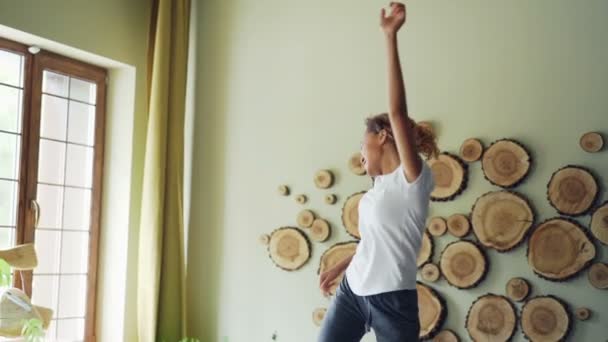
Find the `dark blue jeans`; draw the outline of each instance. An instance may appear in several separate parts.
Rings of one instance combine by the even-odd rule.
[[[319,336],[317,342],[358,342],[368,332],[373,329],[378,342],[404,342],[419,341],[420,324],[419,326],[417,290],[411,289],[393,291],[367,296],[359,296],[353,293],[349,287],[346,275],[345,274],[336,291],[336,295],[331,301],[323,320]]]

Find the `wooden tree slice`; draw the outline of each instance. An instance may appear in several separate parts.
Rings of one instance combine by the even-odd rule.
[[[603,244],[608,245],[608,201],[606,201],[595,210],[592,215],[590,225],[590,229],[593,235]]]
[[[432,217],[427,228],[427,231],[433,236],[440,236],[444,235],[447,230],[447,224],[444,218],[439,216]]]
[[[481,296],[476,299],[471,306],[467,314],[465,325],[470,337],[474,341],[507,341],[511,339],[516,329],[517,323],[517,317],[514,305],[506,297],[490,293]]]
[[[316,308],[313,312],[312,317],[313,323],[317,326],[321,326],[321,324],[323,320],[327,310],[326,308]]]
[[[441,331],[433,338],[432,342],[460,342],[460,340],[456,333],[451,330],[447,329],[445,329]]]
[[[568,279],[574,276],[588,265],[596,255],[596,249],[584,229],[576,221],[569,219],[556,217],[547,220],[541,223],[535,228],[528,241],[527,257],[529,264],[535,273],[541,277],[549,280],[560,281]]]
[[[288,196],[290,192],[289,187],[285,185],[280,185],[278,188],[278,193],[283,196]]]
[[[478,198],[473,206],[471,213],[471,222],[474,233],[482,245],[486,247],[493,248],[500,252],[506,252],[516,247],[525,240],[534,222],[534,212],[526,198],[519,194],[511,191],[502,190],[498,191],[489,192]]]
[[[270,241],[270,235],[266,234],[261,234],[258,239],[259,243],[263,245],[268,245]]]
[[[320,242],[324,242],[329,238],[331,229],[330,228],[330,224],[324,219],[319,218],[314,220],[311,226],[310,231],[310,236],[313,241]]]
[[[337,243],[328,248],[321,256],[318,271],[317,269],[317,274],[320,274],[332,268],[339,262],[355,254],[358,242],[359,241],[347,241],[343,242]],[[335,291],[339,285],[344,275],[344,270],[336,279],[332,285],[329,289],[329,293],[332,295],[335,294]]]
[[[433,252],[434,246],[432,238],[429,233],[425,231],[422,236],[421,246],[417,258],[417,267],[421,267],[425,263],[432,259]]]
[[[571,320],[566,305],[556,297],[550,295],[545,296],[538,296],[527,301],[523,306],[521,310],[521,327],[523,332],[527,339],[534,341],[561,341],[566,339],[571,327]]]
[[[462,214],[454,214],[447,218],[447,229],[452,235],[456,237],[460,237],[460,238],[465,236],[469,233],[470,229],[470,223],[468,217]]]
[[[307,196],[303,194],[300,194],[295,197],[296,202],[300,204],[305,204],[307,201]]]
[[[345,228],[348,234],[358,239],[360,239],[359,227],[358,226],[359,221],[358,208],[359,202],[360,200],[366,192],[362,191],[353,194],[349,196],[346,200],[342,209],[342,221]]]
[[[580,307],[582,308],[577,308],[575,311],[575,315],[579,320],[584,321],[589,319],[591,315],[591,310],[585,307]]]
[[[440,272],[439,267],[435,264],[430,262],[426,262],[423,266],[421,270],[421,276],[423,280],[430,282],[434,282],[438,280],[440,276]]]
[[[599,289],[608,289],[608,264],[600,262],[597,262],[591,266],[588,272],[588,279],[591,284],[595,287]]]
[[[326,189],[332,186],[334,181],[334,176],[332,172],[328,170],[318,170],[314,177],[314,182],[317,188],[324,189]]]
[[[526,299],[530,292],[530,285],[526,279],[519,277],[514,277],[509,280],[506,285],[506,293],[509,298],[513,300],[518,302],[522,301]]]
[[[450,285],[462,289],[472,288],[480,283],[484,278],[487,272],[488,267],[487,262],[487,258],[479,246],[474,242],[466,240],[460,240],[449,243],[442,252],[439,265],[441,273]]]
[[[587,132],[581,136],[579,142],[580,146],[584,151],[592,153],[600,151],[603,147],[604,143],[603,138],[601,134],[597,132]]]
[[[311,249],[310,242],[304,233],[299,228],[293,227],[282,227],[273,231],[270,236],[270,241],[268,245],[268,249],[269,255],[277,267],[287,271],[293,271],[298,269],[304,265],[310,258],[311,254]]]
[[[447,315],[447,307],[443,298],[432,288],[418,281],[416,286],[417,292],[419,313],[420,331],[419,336],[421,340],[433,338],[441,328]]]
[[[352,154],[349,159],[348,164],[349,170],[355,174],[356,175],[365,175],[366,171],[361,161],[362,156],[360,152],[359,152]]]
[[[329,194],[324,197],[325,204],[335,204],[337,200],[337,196],[334,194]]]
[[[551,205],[562,215],[577,216],[587,214],[591,208],[599,193],[598,183],[595,178],[589,170],[581,166],[573,165],[567,165],[554,172],[547,186],[547,197]]]
[[[460,148],[460,155],[463,160],[467,162],[471,162],[478,161],[481,157],[483,153],[483,145],[480,140],[474,138],[470,138],[465,140],[462,144]]]
[[[485,178],[492,184],[505,188],[511,188],[516,186],[522,182],[529,172],[531,164],[531,158],[529,153],[521,143],[511,139],[501,139],[494,142],[484,151],[482,159],[482,168]]]
[[[312,226],[313,222],[315,219],[315,214],[310,210],[303,210],[299,212],[296,220],[298,225],[299,226],[303,228],[309,228]]]
[[[431,169],[435,183],[435,187],[431,193],[431,201],[448,201],[453,199],[458,195],[466,188],[468,175],[467,165],[458,157],[447,152],[441,152],[437,158],[433,158],[428,161],[427,162]]]

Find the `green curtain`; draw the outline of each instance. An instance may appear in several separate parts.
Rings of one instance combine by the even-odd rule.
[[[154,0],[151,18],[148,63],[148,98],[149,112],[146,143],[139,242],[137,311],[138,335],[140,342],[154,342],[158,341],[175,342],[186,335],[184,236],[183,205],[184,125],[190,7],[190,0]]]

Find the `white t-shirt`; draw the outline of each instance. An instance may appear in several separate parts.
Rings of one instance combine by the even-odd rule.
[[[417,257],[421,244],[429,207],[430,194],[435,186],[431,170],[425,161],[419,176],[411,183],[406,180],[402,163],[391,173],[375,177],[373,186],[361,199],[358,205],[360,241],[357,246],[355,255],[346,270],[346,276],[353,292],[359,296],[376,294],[391,291],[416,288]]]

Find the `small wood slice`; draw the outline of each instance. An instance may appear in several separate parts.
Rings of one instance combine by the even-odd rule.
[[[509,280],[506,285],[506,293],[509,298],[515,301],[521,302],[526,299],[530,292],[530,285],[526,279],[519,277],[514,277]]]
[[[266,234],[261,234],[258,239],[259,243],[263,245],[268,245],[270,241],[270,235]]]
[[[447,152],[441,152],[437,158],[433,158],[428,161],[427,162],[432,171],[435,183],[435,187],[431,193],[431,201],[448,201],[453,199],[458,195],[466,188],[468,175],[467,165],[458,157]]]
[[[421,270],[421,276],[423,280],[430,282],[434,282],[438,280],[440,276],[440,271],[438,266],[437,265],[430,262],[426,262],[423,266]]]
[[[310,228],[313,223],[315,219],[315,214],[310,210],[303,210],[299,212],[296,220],[298,225],[299,226],[303,228]]]
[[[506,297],[489,293],[481,296],[476,299],[471,306],[467,314],[465,326],[470,336],[473,341],[508,341],[512,338],[517,326],[517,317],[514,305]]]
[[[462,214],[454,214],[447,218],[447,229],[453,236],[461,238],[465,236],[469,233],[470,229],[470,223],[468,217]]]
[[[522,330],[527,339],[534,341],[563,341],[567,336],[571,327],[571,320],[565,304],[554,296],[549,295],[547,296],[539,296],[526,301],[521,310],[521,316],[520,318]]]
[[[465,140],[462,144],[460,148],[460,155],[463,160],[467,162],[473,162],[478,161],[481,157],[483,153],[483,145],[480,140],[474,138],[470,138]]]
[[[531,157],[525,147],[520,143],[511,139],[501,139],[494,142],[484,151],[482,159],[482,168],[485,178],[492,184],[505,188],[511,188],[516,186],[521,183],[529,172],[531,164]]]
[[[334,194],[329,194],[324,197],[325,204],[335,204],[337,200],[337,196]]]
[[[425,231],[422,236],[422,240],[420,249],[417,258],[417,267],[420,267],[431,259],[432,257],[434,246],[432,238],[429,233]]]
[[[310,242],[304,233],[299,228],[293,227],[282,227],[273,231],[270,236],[270,241],[268,245],[268,249],[269,255],[277,267],[287,271],[293,271],[298,269],[304,265],[310,258],[311,254],[311,249]]]
[[[428,225],[427,230],[432,236],[440,236],[444,235],[447,230],[447,224],[444,218],[439,216],[432,217]]]
[[[278,188],[278,193],[283,196],[288,196],[290,192],[289,187],[285,185],[280,185]]]
[[[320,326],[327,311],[327,309],[325,308],[317,308],[313,311],[312,316],[313,323],[317,326]]]
[[[439,265],[441,273],[450,285],[462,289],[472,288],[481,282],[485,276],[488,270],[487,259],[480,247],[472,241],[464,240],[460,240],[449,243],[442,252]]]
[[[596,254],[596,249],[582,226],[575,221],[569,219],[556,217],[547,220],[541,223],[535,228],[528,241],[527,257],[529,264],[535,273],[541,277],[549,280],[558,281],[562,281],[570,278],[574,276],[588,265],[592,261]]]
[[[584,321],[589,319],[591,315],[591,310],[587,308],[583,307],[579,308],[578,307],[575,311],[575,316],[576,316],[578,320]]]
[[[365,175],[366,171],[361,161],[362,156],[360,152],[357,152],[350,157],[348,162],[348,166],[351,171],[352,172],[356,175]]]
[[[519,194],[511,191],[502,190],[498,191],[489,192],[478,198],[473,206],[471,213],[471,222],[474,233],[483,246],[495,249],[500,252],[505,252],[511,250],[524,241],[530,230],[534,221],[534,213],[529,203],[526,198]]]
[[[589,170],[583,167],[574,165],[567,165],[554,172],[547,186],[547,197],[551,205],[562,215],[578,216],[587,214],[592,207],[599,192],[598,183]]]
[[[300,204],[305,204],[307,201],[307,196],[303,194],[300,194],[295,197],[296,202]]]
[[[451,330],[447,329],[445,329],[441,331],[433,338],[432,342],[460,342],[460,340],[456,333]]]
[[[329,223],[323,219],[319,218],[314,220],[310,228],[310,236],[313,241],[320,242],[324,242],[329,238],[331,229]]]
[[[359,221],[358,208],[359,202],[365,193],[365,191],[361,191],[353,194],[349,196],[346,200],[342,209],[342,221],[345,228],[348,234],[360,240],[360,235],[358,225]]]
[[[356,241],[349,241],[337,243],[328,248],[321,256],[318,271],[317,269],[317,274],[320,274],[332,268],[339,262],[350,256],[355,254],[358,242]],[[344,270],[336,279],[328,291],[331,295],[335,294],[335,291],[339,285],[341,280],[344,275]]]
[[[588,279],[591,284],[596,288],[601,289],[608,289],[608,264],[600,262],[597,262],[591,266],[588,272]]]
[[[328,170],[320,170],[315,174],[314,178],[314,182],[317,188],[324,189],[326,189],[332,186],[334,181],[334,177],[332,172]]]
[[[447,315],[447,307],[443,298],[432,288],[418,281],[416,287],[417,290],[419,313],[420,331],[419,336],[421,340],[433,338],[440,329],[444,322]]]
[[[608,245],[608,201],[606,201],[595,210],[592,215],[590,225],[590,229],[592,233],[599,241],[605,245]]]
[[[601,134],[597,132],[587,132],[581,136],[579,142],[580,146],[584,151],[592,153],[597,152],[601,150],[604,144],[603,138]]]

